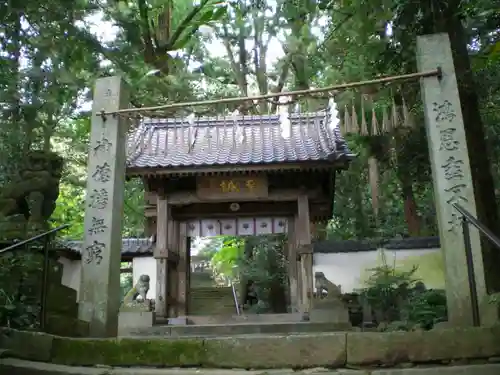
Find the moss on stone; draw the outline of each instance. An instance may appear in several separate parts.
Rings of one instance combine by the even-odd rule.
[[[154,340],[122,339],[111,340],[97,339],[80,339],[54,338],[52,349],[52,362],[57,364],[74,365],[93,365],[97,364],[114,366],[118,365],[125,366],[151,366],[166,367],[199,366],[205,362],[206,354],[202,340],[165,340],[158,339]]]

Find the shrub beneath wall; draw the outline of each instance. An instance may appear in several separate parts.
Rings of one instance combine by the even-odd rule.
[[[374,312],[376,320],[381,330],[411,330],[416,328],[428,330],[433,328],[436,323],[447,320],[446,298],[444,291],[431,289],[427,290],[424,284],[414,277],[417,267],[413,267],[410,271],[399,271],[394,267],[387,264],[372,269],[365,288],[360,291],[361,296],[367,300]]]
[[[445,291],[441,290],[430,289],[422,292],[416,293],[409,298],[402,312],[408,317],[408,321],[417,324],[424,329],[432,329],[435,324],[447,320],[447,311]]]

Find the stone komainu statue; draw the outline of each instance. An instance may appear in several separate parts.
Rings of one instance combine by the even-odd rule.
[[[59,185],[63,169],[63,158],[54,152],[32,151],[27,156],[17,177],[0,189],[0,232],[3,238],[19,238],[24,236],[26,229],[35,230],[45,229],[46,224],[56,207],[56,201],[59,195]]]
[[[123,304],[126,305],[139,302],[137,297],[141,297],[141,303],[147,303],[146,295],[150,288],[150,279],[149,275],[144,274],[140,276],[138,281],[134,287],[125,295],[124,299]]]
[[[340,299],[342,295],[340,285],[338,286],[333,283],[326,278],[323,272],[315,272],[315,280],[316,294],[316,298],[323,298],[323,293],[325,292],[327,293],[326,298],[329,299]]]

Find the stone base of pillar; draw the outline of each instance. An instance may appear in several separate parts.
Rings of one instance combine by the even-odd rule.
[[[153,326],[155,318],[154,312],[148,311],[123,311],[119,313],[118,320],[118,330],[120,334],[129,330],[141,328],[150,328]]]
[[[337,299],[314,299],[312,309],[309,315],[312,322],[326,322],[345,323],[349,323],[349,312],[347,306],[341,301]]]
[[[188,325],[188,317],[186,316],[180,316],[178,317],[172,318],[168,318],[168,325]]]

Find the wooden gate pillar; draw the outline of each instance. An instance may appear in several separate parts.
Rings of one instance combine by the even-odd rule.
[[[168,229],[169,237],[168,246],[169,250],[168,255],[168,278],[167,293],[168,297],[167,302],[167,314],[168,318],[173,318],[177,317],[178,305],[178,291],[179,277],[178,273],[179,255],[179,222],[170,219]]]
[[[154,250],[154,257],[156,260],[157,276],[156,283],[155,312],[158,317],[167,317],[168,293],[168,283],[169,279],[168,274],[168,257],[169,253],[168,249],[169,241],[169,224],[171,220],[170,208],[165,195],[163,191],[159,191],[157,197],[157,220],[156,243]]]
[[[299,311],[299,291],[297,259],[297,246],[295,232],[296,218],[291,216],[288,220],[287,256],[288,262],[288,268],[289,292],[290,300],[291,312],[295,312]]]
[[[295,233],[297,240],[298,259],[300,260],[300,266],[301,300],[301,312],[304,320],[308,320],[312,306],[313,288],[313,254],[311,240],[308,196],[305,193],[298,196],[298,212],[296,220]]]
[[[189,253],[190,249],[188,245],[187,230],[187,224],[184,222],[179,222],[178,250],[179,248],[178,276],[177,311],[178,316],[186,316],[188,312],[187,306],[188,296],[188,277],[190,269],[189,266]]]

